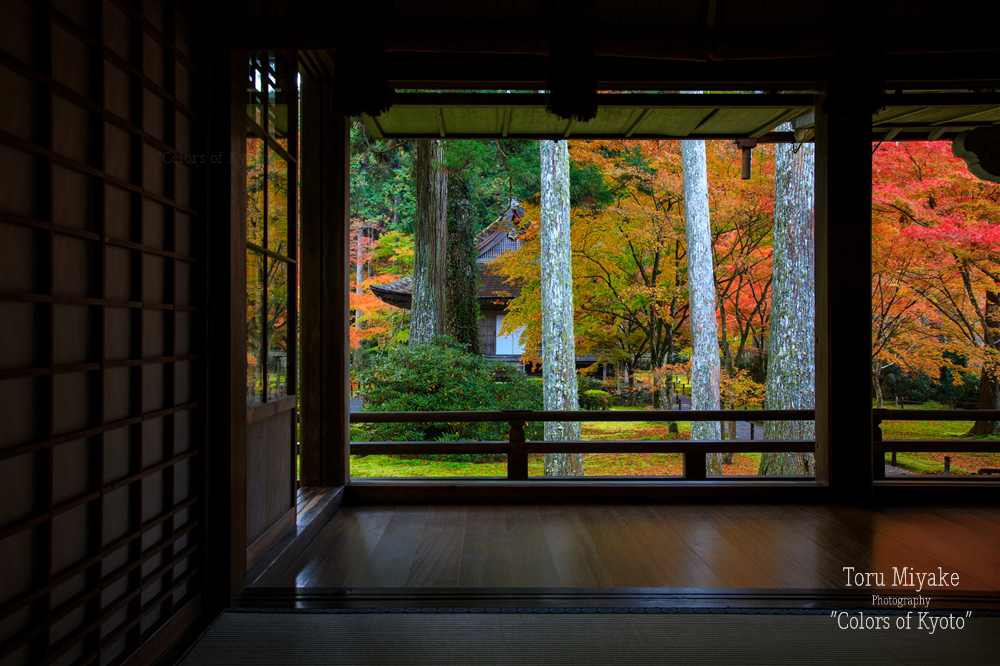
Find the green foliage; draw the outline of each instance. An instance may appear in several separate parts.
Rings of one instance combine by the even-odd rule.
[[[582,206],[590,208],[602,209],[612,204],[615,199],[615,194],[609,186],[608,182],[601,170],[596,164],[590,164],[580,165],[571,161],[570,170],[570,192],[571,206]]]
[[[449,173],[450,189],[460,182],[466,183],[468,203],[473,217],[473,233],[478,233],[506,209],[512,197],[524,201],[536,199],[540,188],[538,141],[506,140],[495,141],[447,140],[443,168]],[[412,233],[415,202],[412,173],[415,151],[411,140],[375,140],[359,120],[351,125],[351,216],[370,222],[379,221],[386,230]],[[594,165],[571,164],[571,200],[573,205],[607,206],[614,198],[599,168]]]
[[[919,373],[899,373],[895,374],[895,394],[904,400],[916,402],[925,402],[932,399],[936,392],[936,388],[935,383],[932,378],[925,373],[921,372]]]
[[[451,140],[445,142],[445,168],[449,175],[449,207],[452,198],[457,196],[464,199],[473,234],[477,234],[495,219],[509,204],[511,196],[517,196],[513,191],[512,180],[515,176],[511,172],[500,143],[493,141]],[[449,210],[449,219],[453,214]]]
[[[589,390],[603,390],[604,386],[603,382],[601,380],[585,375],[578,375],[577,380],[577,385],[578,395],[582,395]]]
[[[597,389],[588,390],[579,395],[579,400],[580,408],[584,410],[606,410],[610,409],[610,394],[605,391]]]
[[[964,372],[960,373],[960,381],[956,381],[956,373],[948,368],[941,368],[940,379],[935,379],[926,373],[903,373],[894,368],[887,375],[885,382],[890,388],[890,394],[908,402],[916,402],[939,401],[946,404],[952,399],[956,400],[956,405],[971,408],[978,404],[980,388],[980,374]]]
[[[360,376],[360,390],[369,411],[450,411],[540,410],[542,406],[541,386],[532,382],[518,369],[501,362],[491,362],[476,354],[467,353],[465,347],[449,336],[436,336],[426,343],[412,346],[394,346],[383,352],[371,356]],[[507,440],[508,423],[438,423],[404,423],[366,424],[362,439],[370,441],[428,441],[443,440],[486,441]],[[528,424],[525,429],[528,439],[542,439],[542,424]]]
[[[387,265],[391,269],[389,272],[402,275],[412,271],[414,260],[414,240],[412,234],[408,234],[398,231],[391,231],[381,235],[377,242],[371,247],[370,252],[379,263]]]
[[[502,156],[501,163],[507,175],[509,195],[522,201],[537,197],[540,189],[540,175],[539,148],[537,141],[514,140],[502,140],[497,143],[498,149]]]
[[[944,402],[954,399],[958,406],[972,407],[978,405],[980,390],[980,374],[956,370],[948,367],[943,367],[940,371],[940,380],[938,384],[938,391],[934,399]],[[951,351],[946,351],[941,355],[962,368],[967,367],[967,359]]]
[[[386,229],[412,233],[412,227],[415,204],[411,173],[413,161],[410,141],[373,139],[362,123],[356,120],[351,127],[351,206],[350,215],[366,221],[382,221]]]

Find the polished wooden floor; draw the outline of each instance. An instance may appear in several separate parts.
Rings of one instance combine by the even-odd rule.
[[[893,567],[921,572],[957,573],[960,591],[1000,591],[1000,512],[996,508],[936,507],[866,509],[828,506],[716,505],[476,505],[463,506],[377,505],[343,507],[290,565],[269,573],[267,587],[330,588],[779,588],[847,590],[847,566],[858,572],[882,572],[886,589],[892,587]],[[925,587],[924,595],[937,590]]]

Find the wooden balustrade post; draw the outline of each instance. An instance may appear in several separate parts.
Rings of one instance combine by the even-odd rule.
[[[683,453],[683,474],[685,480],[706,480],[706,455],[702,452]]]
[[[507,455],[507,478],[511,480],[526,480],[528,477],[528,462],[527,453],[518,451],[519,445],[526,441],[524,428],[525,422],[513,420],[509,422],[509,436],[510,450]]]

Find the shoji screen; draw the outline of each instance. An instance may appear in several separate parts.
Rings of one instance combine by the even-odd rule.
[[[204,179],[202,75],[189,33],[190,19],[175,2],[112,0],[31,2],[4,0],[0,4],[0,334],[0,653],[3,664],[118,663],[173,618],[196,615],[204,563],[203,524],[205,421],[204,289],[206,233],[199,189]]]

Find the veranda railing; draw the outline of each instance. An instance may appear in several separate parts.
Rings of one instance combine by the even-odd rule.
[[[885,479],[885,453],[908,452],[972,453],[1000,453],[1000,441],[968,438],[941,440],[883,440],[881,425],[883,421],[983,421],[1000,419],[1000,410],[927,410],[915,409],[907,410],[873,409],[873,477],[878,480]],[[976,478],[975,476],[963,475],[962,479]],[[989,480],[985,475],[980,477]]]
[[[640,440],[526,441],[524,427],[527,422],[565,422],[706,421],[725,422],[734,420],[734,412],[723,410],[699,410],[693,411],[528,411],[416,412],[355,412],[351,414],[351,423],[501,422],[508,422],[508,439],[504,441],[474,442],[465,441],[350,442],[351,454],[410,455],[439,454],[507,454],[508,480],[528,480],[528,454],[544,453],[683,453],[683,480],[706,480],[705,454],[716,452],[748,453],[759,452],[815,452],[815,440]],[[746,410],[745,414],[757,421],[809,421],[815,419],[815,410]],[[800,476],[787,478],[802,480]]]

